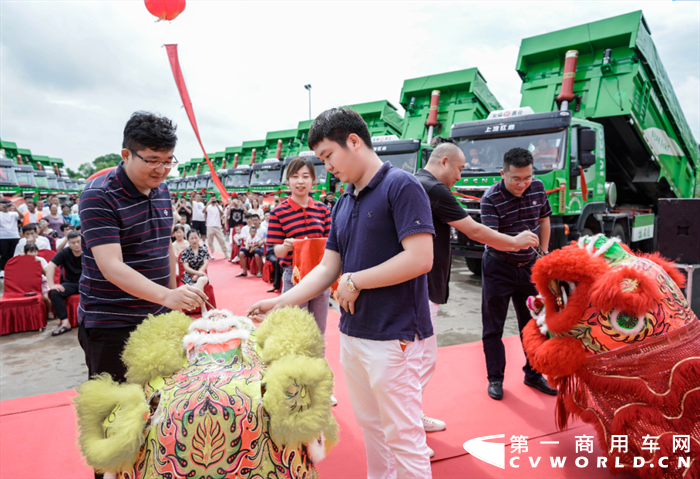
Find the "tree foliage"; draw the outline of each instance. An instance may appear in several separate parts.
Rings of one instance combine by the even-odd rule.
[[[96,172],[106,168],[117,166],[122,159],[120,155],[113,153],[103,155],[88,163],[84,163],[79,166],[77,173],[68,170],[69,175],[72,177],[79,177],[86,178]]]

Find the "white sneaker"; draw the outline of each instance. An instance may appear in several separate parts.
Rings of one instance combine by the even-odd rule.
[[[239,257],[235,257],[231,262],[233,263],[237,263],[240,262],[240,258]]]
[[[336,398],[332,395],[331,394],[330,400],[331,406],[336,406],[338,402]]]
[[[422,421],[424,428],[426,432],[435,432],[445,430],[446,426],[445,422],[433,418],[427,417],[424,413],[422,416]]]
[[[0,278],[4,278],[5,272],[4,274],[4,270],[3,270],[1,271],[0,272]]]
[[[433,458],[435,454],[433,449],[432,451],[432,449],[433,448],[428,447],[429,455],[430,458]]]

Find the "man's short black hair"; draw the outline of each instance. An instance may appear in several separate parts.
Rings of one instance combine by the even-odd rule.
[[[72,225],[68,223],[64,223],[60,225],[59,228],[61,232],[65,231],[67,229],[72,228]]]
[[[39,251],[38,246],[34,243],[28,243],[24,245],[24,253],[26,254],[30,252],[31,251]]]
[[[23,226],[22,229],[22,234],[24,235],[26,232],[31,231],[37,231],[37,227],[36,223],[28,223],[28,224]]]
[[[124,131],[122,147],[134,151],[140,151],[148,148],[155,151],[166,151],[174,149],[177,142],[176,127],[170,119],[148,112],[138,111],[132,114],[125,127]]]
[[[69,241],[77,237],[80,237],[80,233],[76,231],[70,231],[67,235],[68,242]]]
[[[531,153],[526,149],[517,147],[510,150],[505,153],[503,163],[503,167],[504,171],[508,171],[509,167],[512,166],[516,168],[522,168],[533,164],[534,161]]]
[[[372,148],[371,138],[367,124],[361,116],[355,111],[349,108],[333,108],[320,113],[313,122],[309,131],[309,148],[312,150],[321,142],[325,139],[336,142],[343,148],[347,148],[346,144],[348,136],[353,133],[359,136],[368,148]]]

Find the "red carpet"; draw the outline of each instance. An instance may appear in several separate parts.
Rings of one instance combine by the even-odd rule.
[[[609,470],[596,468],[596,457],[604,455],[594,440],[593,453],[575,453],[576,435],[594,435],[591,427],[577,423],[569,430],[558,434],[554,422],[554,397],[547,396],[524,385],[522,367],[524,359],[519,337],[505,338],[508,362],[503,401],[492,401],[486,394],[487,383],[481,342],[439,349],[437,370],[424,396],[424,410],[427,415],[446,421],[447,430],[428,434],[428,445],[436,451],[432,469],[434,478],[513,478],[610,477]],[[76,445],[76,429],[74,413],[70,401],[74,391],[57,393],[0,402],[0,479],[64,478],[73,479],[93,477],[91,471],[83,462]],[[327,359],[335,374],[335,395],[340,403],[333,409],[340,427],[341,441],[318,466],[321,478],[366,478],[365,454],[362,434],[354,419],[339,361],[339,314],[330,311],[327,332]],[[266,292],[270,285],[253,276],[234,278],[241,268],[219,259],[212,263],[209,273],[219,307],[228,309],[242,315],[253,302],[273,296]],[[506,446],[504,470],[481,461],[466,453],[462,445],[469,439],[505,433],[505,438],[491,441],[509,444],[512,435],[528,436],[529,451],[512,455],[510,446]],[[567,457],[562,468],[552,467],[549,456]],[[579,468],[573,463],[578,456],[589,457],[588,467]],[[520,466],[517,470],[508,464],[513,455],[521,458],[513,463]],[[541,445],[542,441],[559,441],[558,445]],[[529,455],[534,463],[541,457],[536,469],[529,464]],[[619,478],[633,477],[622,474]]]

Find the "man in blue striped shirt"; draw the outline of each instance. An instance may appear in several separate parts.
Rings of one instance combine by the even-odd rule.
[[[80,280],[79,341],[85,352],[89,376],[107,372],[117,381],[124,381],[125,368],[121,360],[121,353],[130,333],[150,314],[159,314],[174,309],[189,309],[202,305],[206,295],[196,287],[186,285],[176,289],[175,258],[170,236],[172,225],[172,209],[169,192],[164,180],[177,161],[173,154],[177,139],[175,132],[176,128],[169,119],[145,112],[135,112],[125,126],[122,151],[122,161],[116,169],[89,182],[82,193],[79,211],[82,227],[83,268]]]
[[[537,254],[533,248],[516,251],[501,251],[487,245],[482,264],[482,339],[486,362],[489,385],[488,393],[491,398],[499,400],[503,397],[503,384],[506,359],[502,336],[509,302],[512,297],[520,332],[531,319],[526,304],[527,297],[538,294],[529,276]],[[499,232],[513,236],[528,230],[538,235],[541,249],[547,254],[550,235],[550,217],[552,213],[542,181],[533,177],[533,157],[527,149],[514,148],[505,153],[503,167],[501,171],[502,180],[492,186],[481,199],[481,220],[483,224]],[[556,390],[552,389],[542,375],[533,369],[527,360],[523,369],[525,373],[525,384],[551,395],[556,395]]]

